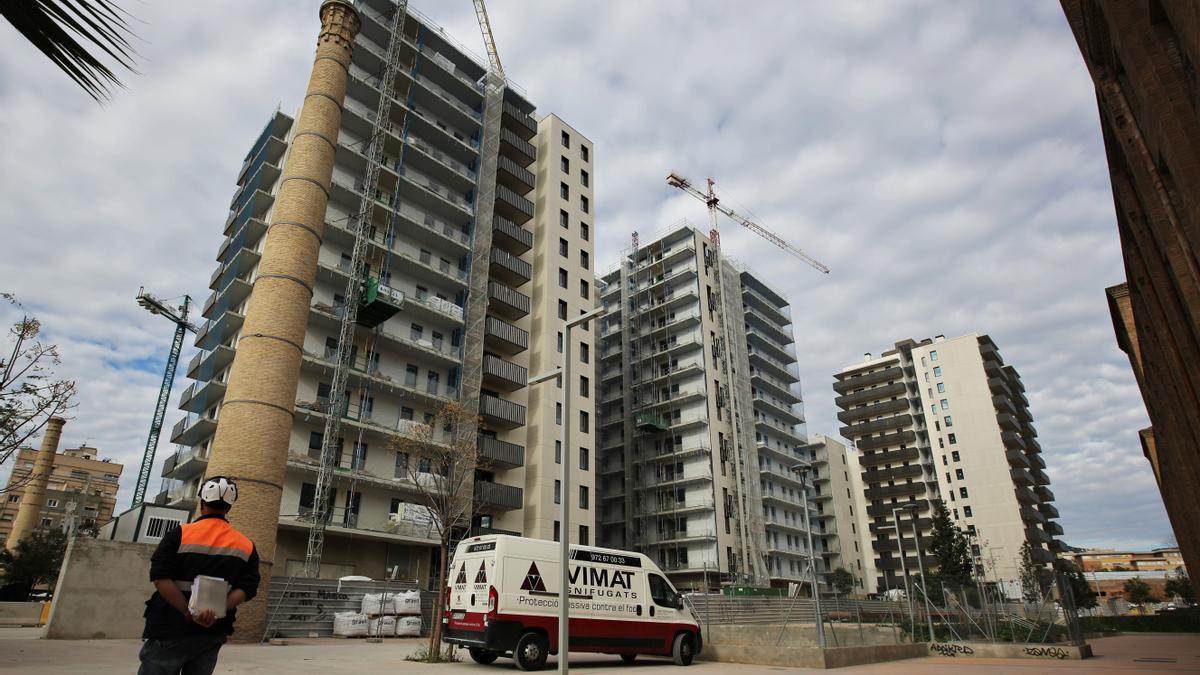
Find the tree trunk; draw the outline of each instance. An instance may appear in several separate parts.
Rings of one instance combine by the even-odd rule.
[[[445,610],[444,603],[447,579],[448,559],[448,534],[443,534],[440,545],[440,551],[438,577],[439,583],[436,590],[428,651],[429,661],[441,661],[441,653],[442,621]]]

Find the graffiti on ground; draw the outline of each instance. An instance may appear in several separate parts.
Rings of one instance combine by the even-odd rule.
[[[944,643],[930,643],[929,648],[932,653],[936,653],[942,656],[949,657],[955,657],[961,654],[965,655],[974,654],[974,650],[969,646],[960,644]]]

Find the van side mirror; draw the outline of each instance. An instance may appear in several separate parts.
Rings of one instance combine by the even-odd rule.
[[[675,603],[676,609],[680,610],[684,609],[684,600],[681,595],[677,595],[675,599],[676,601]]]

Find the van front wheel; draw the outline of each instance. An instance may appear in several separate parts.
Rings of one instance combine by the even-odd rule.
[[[479,648],[472,647],[468,650],[471,657],[475,662],[484,665],[492,664],[498,657],[497,653]]]
[[[687,666],[691,664],[695,655],[694,641],[690,633],[680,633],[675,639],[672,652],[673,662],[679,666]]]
[[[627,664],[631,664],[634,663],[637,657],[637,654],[621,654],[620,656],[623,662]]]
[[[526,671],[535,671],[543,668],[547,660],[549,649],[549,644],[547,639],[539,633],[533,632],[527,632],[521,636],[514,651],[513,657],[519,669]]]

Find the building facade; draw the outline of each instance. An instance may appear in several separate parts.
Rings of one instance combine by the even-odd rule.
[[[37,520],[39,527],[68,531],[72,529],[98,527],[109,521],[113,515],[123,465],[99,458],[97,449],[85,445],[55,453],[46,490],[45,503]],[[0,542],[7,541],[19,506],[24,496],[24,485],[33,469],[38,451],[32,448],[22,448],[18,451],[0,506]]]
[[[398,32],[392,29],[395,5],[388,0],[368,0],[357,5],[362,25],[355,39],[305,337],[279,521],[275,574],[302,573],[315,493],[327,415],[342,416],[321,576],[364,575],[381,578],[399,567],[397,578],[424,581],[436,555],[434,531],[411,476],[429,470],[429,462],[397,450],[395,439],[414,433],[448,403],[458,402],[479,413],[479,462],[474,475],[471,529],[550,537],[540,467],[546,466],[547,422],[527,384],[529,367],[554,367],[553,337],[564,316],[593,308],[592,290],[567,292],[549,283],[563,266],[572,282],[590,282],[592,143],[555,116],[536,118],[529,98],[511,83],[488,105],[486,69],[435,24],[409,8]],[[231,206],[196,341],[201,350],[186,368],[192,383],[179,402],[188,415],[173,428],[170,439],[181,447],[165,462],[163,504],[191,506],[207,467],[211,444],[280,181],[280,169],[294,142],[293,117],[276,111],[245,158]],[[362,284],[344,410],[331,410],[341,318],[349,284]],[[373,221],[367,224],[366,279],[350,278],[358,215],[365,199],[374,201]],[[392,90],[390,119],[377,120],[388,48],[396,49],[400,65]],[[375,185],[367,185],[370,139],[382,136],[383,148]],[[544,268],[560,251],[560,239],[566,238],[570,261]],[[588,433],[579,432],[575,444],[592,452]],[[591,527],[587,511],[573,521]],[[575,481],[593,488],[585,471]]]
[[[597,326],[600,349],[600,542],[606,546],[642,551],[655,559],[680,588],[713,588],[723,582],[783,585],[805,579],[806,548],[799,478],[792,468],[805,459],[804,425],[788,301],[763,281],[719,258],[707,236],[685,223],[630,249],[602,279],[601,301],[607,313]],[[726,344],[721,319],[728,321],[739,341]]]
[[[1184,562],[1179,548],[1166,547],[1143,551],[1129,551],[1106,549],[1090,549],[1070,555],[1084,572],[1103,571],[1132,572],[1147,571],[1165,571],[1172,572],[1183,566]]]
[[[1100,125],[1106,149],[1127,282],[1110,300],[1118,342],[1129,356],[1153,427],[1139,433],[1144,451],[1152,462],[1168,515],[1195,585],[1200,586],[1200,469],[1200,371],[1194,365],[1200,361],[1200,277],[1196,272],[1196,250],[1200,235],[1200,119],[1196,114],[1200,93],[1195,64],[1200,61],[1200,11],[1194,3],[1177,0],[1151,0],[1135,3],[1108,3],[1095,0],[1061,0],[1096,90]]]
[[[836,439],[821,435],[810,435],[808,447],[809,460],[812,464],[813,498],[816,504],[813,534],[819,536],[818,549],[825,561],[823,566],[829,573],[842,568],[853,574],[855,593],[868,593],[866,580],[867,568],[864,564],[864,550],[867,544],[862,532],[866,522],[864,508],[857,503],[862,494],[861,477],[846,445]],[[828,577],[824,579],[826,592],[834,590]]]
[[[877,358],[867,354],[863,361],[834,375],[842,434],[856,445],[872,551],[864,563],[871,592],[903,587],[903,568],[917,569],[914,527],[925,538],[931,533],[932,501],[942,500],[957,525],[973,535],[973,552],[984,564],[989,579],[1008,587],[1019,579],[1020,546],[1028,541],[1036,563],[1048,563],[1067,548],[1058,538],[1063,530],[1053,519],[1058,517],[1023,385],[1015,368],[1005,365],[994,343],[987,335],[973,334],[951,339],[904,340]],[[894,528],[899,518],[905,558]],[[921,562],[928,565],[935,561],[926,555]]]

